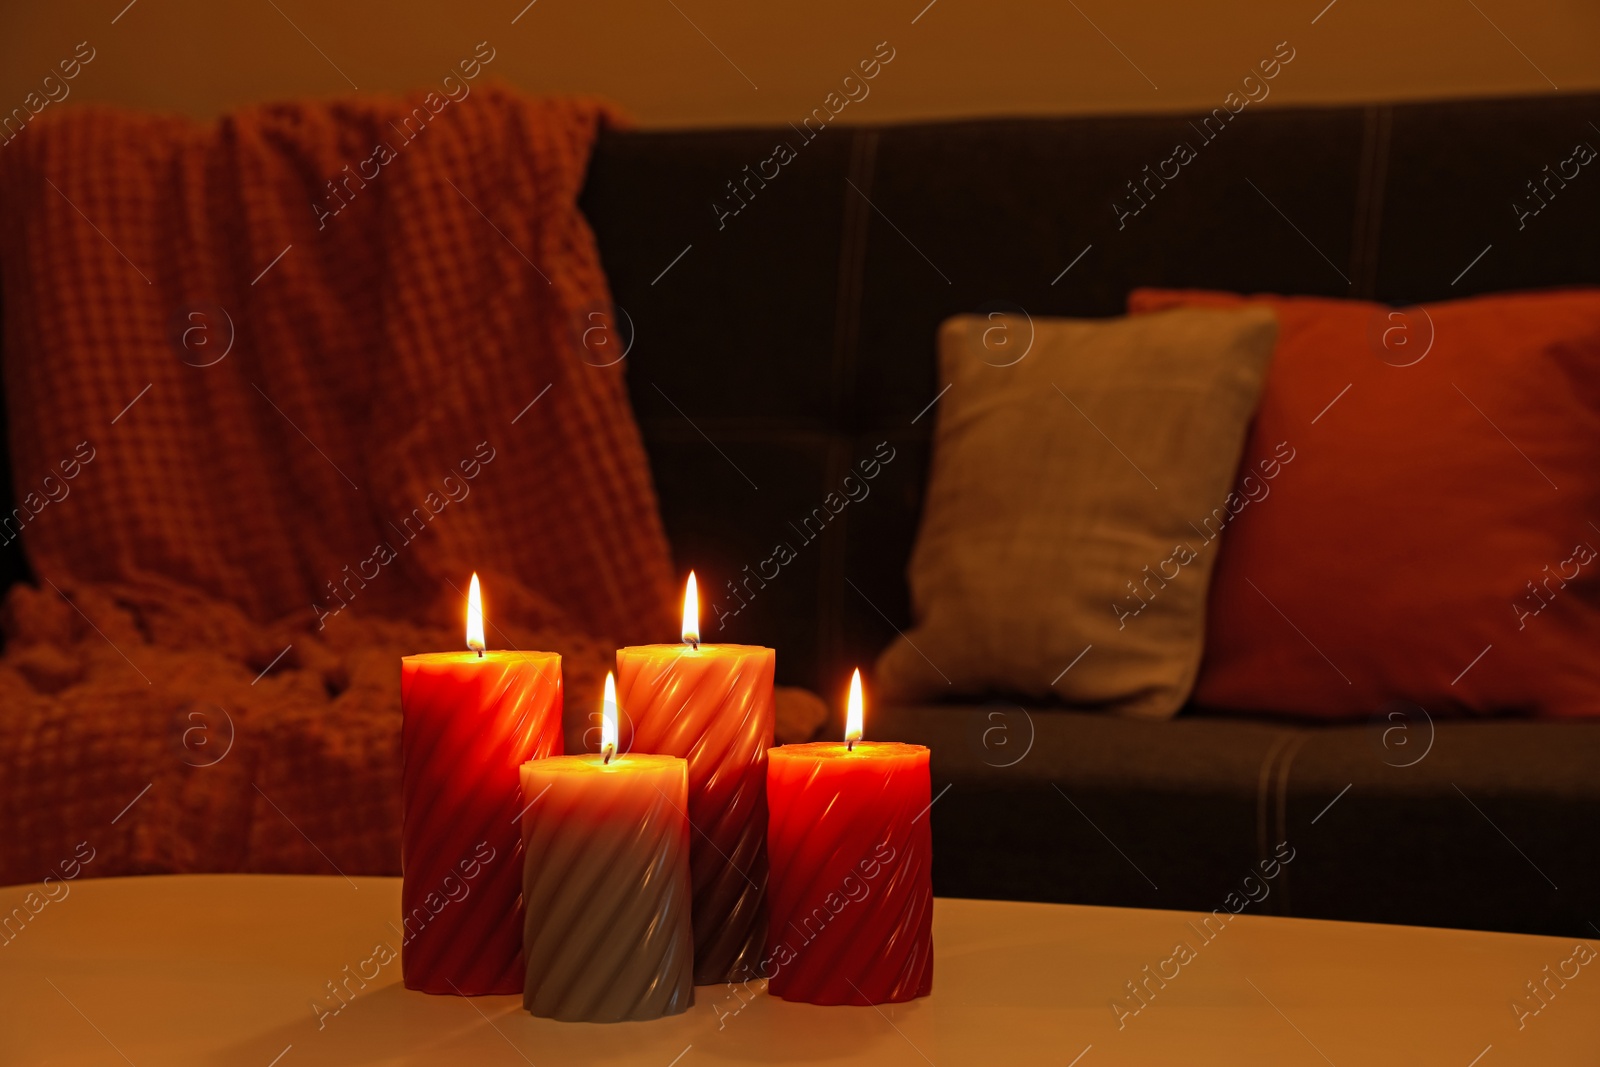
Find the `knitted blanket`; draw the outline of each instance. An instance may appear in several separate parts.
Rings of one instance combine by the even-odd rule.
[[[36,583],[13,588],[0,611],[0,883],[41,879],[88,842],[87,874],[233,870],[398,874],[399,655],[463,647],[463,597],[471,571],[483,578],[491,647],[548,649],[564,653],[571,735],[580,736],[614,647],[674,634],[671,565],[620,366],[594,356],[593,327],[609,322],[609,295],[592,234],[576,205],[593,139],[610,114],[594,102],[527,99],[490,85],[463,95],[286,104],[245,110],[211,125],[85,106],[50,113],[0,150],[0,258],[6,403],[17,510],[0,520],[0,540],[20,537]]]

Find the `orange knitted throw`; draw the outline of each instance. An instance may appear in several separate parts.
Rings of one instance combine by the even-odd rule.
[[[492,645],[563,651],[576,729],[614,646],[672,633],[670,560],[620,367],[584,355],[583,335],[610,304],[592,233],[576,206],[592,142],[610,113],[591,101],[531,100],[488,86],[455,103],[436,95],[247,109],[214,125],[86,107],[49,114],[0,151],[0,258],[11,457],[19,508],[0,527],[0,540],[20,536],[38,585],[16,587],[4,604],[5,650],[0,669],[0,882],[40,880],[85,841],[96,853],[85,874],[212,869],[398,874],[399,655],[461,647],[462,594],[470,571],[483,576]]]

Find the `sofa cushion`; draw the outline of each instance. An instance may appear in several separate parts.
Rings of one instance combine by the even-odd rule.
[[[1157,719],[1172,716],[1188,697],[1202,650],[1206,586],[1215,554],[1190,523],[1226,499],[1277,332],[1270,311],[1195,311],[1097,321],[1004,316],[958,316],[945,322],[938,335],[941,376],[952,384],[939,409],[932,476],[910,572],[916,624],[879,658],[875,681],[884,699],[901,700],[1007,692],[1039,697],[1054,693],[1071,703]]]
[[[1239,513],[1216,516],[1225,527],[1210,604],[1210,639],[1194,698],[1202,705],[1271,714],[1283,708],[1318,717],[1364,718],[1397,698],[1420,704],[1435,715],[1513,712],[1553,717],[1600,716],[1600,467],[1600,289],[1485,296],[1406,309],[1365,302],[1144,290],[1129,298],[1136,312],[1183,306],[1271,306],[1280,316],[1280,339],[1246,455],[1246,466],[1269,460],[1285,441],[1297,457]]]

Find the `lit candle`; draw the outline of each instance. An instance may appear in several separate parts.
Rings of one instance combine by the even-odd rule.
[[[686,762],[668,755],[618,754],[615,682],[608,672],[602,713],[601,753],[532,760],[522,765],[525,926],[524,1006],[533,1015],[565,1021],[609,1022],[653,1019],[686,1011],[693,999]]]
[[[522,804],[518,768],[524,761],[562,752],[562,674],[559,654],[543,652],[486,651],[479,581],[474,573],[468,594],[466,652],[413,655],[402,659],[402,968],[405,987],[431,993],[469,995],[518,993],[522,988],[521,839],[517,823]]]
[[[929,749],[916,745],[862,741],[861,675],[856,670],[850,684],[845,741],[791,745],[771,749],[768,782],[771,925],[761,974],[768,979],[768,992],[788,1000],[819,1004],[873,1004],[910,1000],[930,993],[933,968]]]
[[[685,594],[682,643],[627,647],[617,651],[617,674],[623,714],[623,744],[629,751],[675,755],[688,760],[696,985],[753,979],[765,939],[767,751],[774,741],[774,651],[767,647],[699,642],[697,582],[691,572]]]

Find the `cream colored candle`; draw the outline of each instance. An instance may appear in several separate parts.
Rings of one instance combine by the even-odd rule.
[[[563,1021],[608,1022],[653,1019],[686,1011],[693,999],[686,761],[673,756],[617,754],[614,680],[607,675],[601,754],[532,759],[520,767],[523,793],[525,1008],[534,1015]]]

